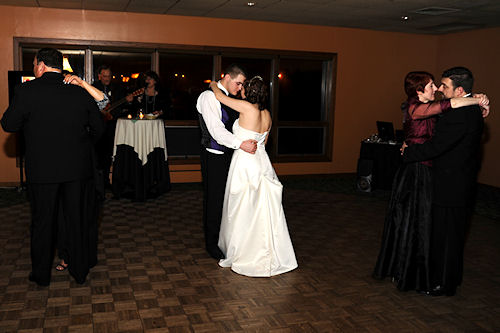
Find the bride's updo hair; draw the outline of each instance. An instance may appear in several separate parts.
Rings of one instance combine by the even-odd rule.
[[[246,98],[247,101],[253,104],[257,104],[259,109],[259,110],[263,110],[267,107],[265,107],[267,96],[267,87],[263,80],[260,76],[254,76],[253,78],[245,82],[244,86]]]

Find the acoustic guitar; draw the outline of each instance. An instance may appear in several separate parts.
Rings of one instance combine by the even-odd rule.
[[[130,95],[134,97],[143,94],[145,90],[145,88],[140,88],[123,98],[119,99],[119,100],[112,103],[108,103],[105,108],[101,111],[105,120],[107,121],[113,119],[111,112],[126,102],[127,100],[126,101],[127,96],[131,96]]]

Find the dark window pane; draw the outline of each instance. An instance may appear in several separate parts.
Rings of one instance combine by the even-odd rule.
[[[221,54],[221,72],[232,63],[240,64],[247,72],[248,80],[258,74],[271,87],[271,80],[277,84],[269,90],[270,96],[266,107],[273,113],[275,131],[268,141],[268,151],[272,159],[285,155],[284,161],[301,160],[301,156],[306,156],[307,161],[325,157],[327,135],[331,130],[328,120],[333,115],[332,98],[335,94],[331,89],[335,89],[335,54],[316,54],[296,52],[282,52],[278,50],[248,50],[224,48],[208,51],[203,47],[194,46],[189,49],[171,49],[159,44],[155,47],[150,44],[142,46],[138,41],[137,47],[97,45],[92,46],[93,68],[85,67],[85,46],[62,44],[60,50],[67,56],[74,73],[83,78],[92,73],[97,81],[97,68],[104,64],[112,68],[115,83],[126,88],[129,93],[144,86],[144,76],[140,74],[152,69],[152,57],[154,48],[159,50],[158,68],[162,93],[168,94],[168,109],[164,117],[168,120],[181,120],[177,122],[171,122],[167,135],[170,156],[183,157],[199,155],[199,129],[193,121],[198,119],[196,104],[199,94],[208,88],[208,81],[214,77],[219,80],[221,73],[214,73],[214,54]],[[40,43],[35,39],[33,44],[27,45],[23,42],[21,70],[32,71],[32,62]],[[136,79],[132,74],[138,74]]]
[[[234,63],[243,67],[246,71],[249,79],[257,75],[261,76],[265,82],[270,82],[271,64],[271,59],[252,58],[232,57],[222,56],[221,65],[221,70],[222,72],[230,65]]]
[[[162,86],[166,90],[163,92],[170,96],[171,106],[165,115],[165,119],[172,120],[194,120],[198,119],[198,114],[196,108],[196,102],[198,97],[204,90],[208,89],[208,84],[212,78],[213,66],[213,57],[209,55],[178,54],[174,53],[170,54],[165,53],[161,53],[159,66],[160,70],[159,74]]]
[[[64,57],[68,59],[68,63],[71,67],[72,73],[82,78],[84,77],[84,60],[85,50],[73,50],[57,49],[62,53]],[[35,56],[38,49],[23,48],[22,55],[22,66],[23,70],[33,70],[33,61]],[[65,69],[69,71],[66,67]]]
[[[200,151],[201,133],[198,126],[166,126],[165,130],[166,136],[166,141],[168,148],[168,157],[183,157],[200,156]]]
[[[63,54],[64,57],[68,59],[68,63],[72,71],[72,74],[74,74],[80,77],[80,78],[84,78],[85,72],[85,51],[81,50],[60,50]],[[70,71],[69,68],[64,68],[64,70]]]
[[[278,155],[319,155],[324,154],[324,128],[306,128],[280,127],[278,130]]]
[[[140,75],[135,78],[134,74],[139,74],[151,70],[151,53],[141,53],[110,51],[98,51],[92,51],[93,57],[93,64],[94,82],[97,81],[98,69],[101,65],[106,65],[110,67],[113,75],[112,82],[121,85],[129,91],[132,91],[142,87],[144,84],[144,78]]]
[[[264,82],[268,84],[268,93],[270,93],[270,86],[271,64],[271,59],[252,58],[232,57],[227,57],[223,56],[221,63],[221,71],[224,72],[226,68],[230,65],[234,63],[242,67],[246,71],[248,76],[247,79],[250,79],[255,76],[260,76],[263,78]],[[266,106],[269,110],[269,97],[268,102]]]
[[[279,86],[279,108],[278,119],[285,121],[321,121],[324,110],[322,110],[322,69],[323,61],[319,60],[293,59],[280,59],[278,84]]]

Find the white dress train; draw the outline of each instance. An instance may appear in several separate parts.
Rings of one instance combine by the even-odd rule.
[[[258,141],[256,154],[250,154],[240,150],[236,150],[233,155],[226,185],[222,219],[218,246],[227,258],[219,261],[220,267],[230,267],[235,272],[243,275],[255,277],[267,277],[287,272],[298,267],[288,229],[282,205],[282,185],[279,181],[265,149],[264,141],[269,132],[259,133],[242,128],[237,119],[233,126],[233,133],[242,140],[253,139]]]

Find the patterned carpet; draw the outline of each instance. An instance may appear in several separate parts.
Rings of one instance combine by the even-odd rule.
[[[370,277],[378,251],[388,195],[387,190],[361,194],[354,190],[354,175],[284,178],[284,206],[299,265],[295,271],[271,278],[247,278],[220,267],[205,253],[201,224],[202,194],[200,184],[173,184],[172,191],[156,199],[141,203],[107,197],[100,224],[99,263],[92,269],[86,284],[79,285],[65,272],[53,272],[51,286],[40,288],[26,279],[30,270],[29,245],[29,206],[23,195],[12,190],[0,190],[0,213],[2,217],[0,268],[0,332],[500,332],[500,225],[495,207],[488,209],[492,193],[485,193],[486,201],[478,194],[478,207],[484,206],[486,213],[476,210],[466,248],[464,282],[455,297],[430,297],[411,292],[400,292],[388,281],[376,281]],[[488,188],[495,196],[499,189]]]

